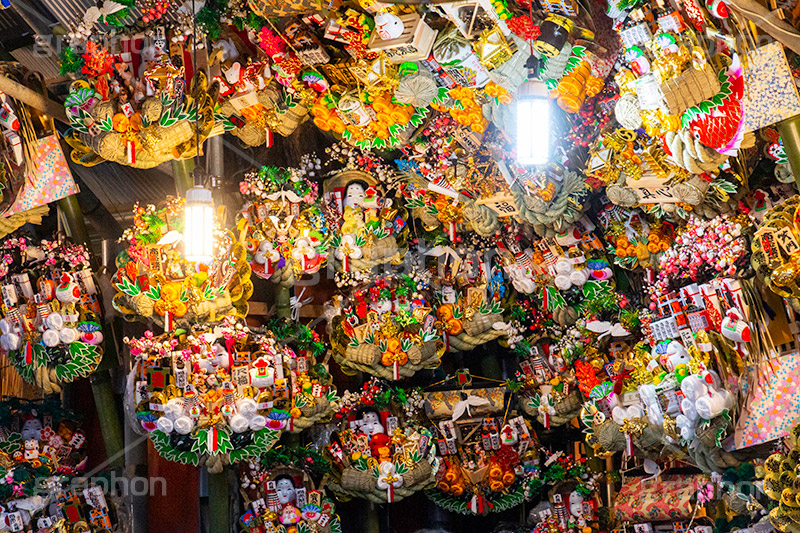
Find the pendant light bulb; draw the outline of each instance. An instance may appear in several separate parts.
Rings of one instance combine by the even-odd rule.
[[[187,260],[195,262],[209,264],[213,258],[214,207],[212,191],[200,184],[196,184],[193,188],[189,189],[186,194],[184,234],[185,255]]]
[[[532,54],[526,63],[528,71],[527,79],[518,88],[516,98],[516,145],[517,163],[523,166],[529,166],[544,165],[550,161],[550,135],[552,116],[552,107],[547,86],[539,79],[538,74],[540,60]]]

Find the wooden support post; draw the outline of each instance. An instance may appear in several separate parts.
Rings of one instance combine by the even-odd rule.
[[[800,54],[800,33],[787,23],[780,19],[767,8],[754,0],[727,0],[727,5],[739,14],[788,48],[796,53]]]
[[[5,76],[0,76],[0,90],[13,98],[42,112],[64,124],[70,125],[64,106],[52,100],[46,96],[36,92],[21,84]]]

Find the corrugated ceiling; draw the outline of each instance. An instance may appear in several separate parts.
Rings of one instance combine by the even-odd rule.
[[[11,55],[20,63],[30,70],[41,73],[44,77],[46,83],[50,84],[63,78],[59,71],[59,67],[58,58],[51,54],[43,54],[34,50],[34,46],[27,46],[11,51]]]
[[[158,204],[164,201],[167,196],[176,196],[175,187],[171,172],[170,162],[153,169],[145,170],[137,169],[113,163],[103,163],[93,167],[83,167],[79,165],[72,164],[71,169],[90,189],[111,214],[124,226],[130,219],[132,215],[132,207],[136,202]]]
[[[68,28],[74,25],[83,18],[84,14],[89,8],[97,5],[96,0],[40,0],[44,4],[55,17],[58,22]],[[132,22],[140,17],[141,13],[138,9],[132,8],[131,15],[126,21]],[[165,22],[175,21],[174,12],[169,12],[164,18]]]

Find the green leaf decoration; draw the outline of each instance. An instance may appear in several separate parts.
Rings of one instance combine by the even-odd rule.
[[[365,472],[369,469],[368,468],[367,459],[363,456],[351,464],[357,470]]]
[[[567,306],[566,301],[559,291],[555,287],[549,286],[544,289],[548,292],[547,293],[548,302],[547,311],[553,311]]]
[[[138,281],[132,282],[124,275],[120,277],[120,282],[115,284],[116,288],[121,292],[129,296],[136,296],[140,294],[141,290],[139,286]]]
[[[724,179],[717,178],[711,183],[711,187],[725,192],[729,194],[735,194],[737,191],[736,185]]]
[[[154,285],[156,286],[151,286],[149,290],[144,293],[149,299],[157,301],[161,298],[161,288],[160,284]]]
[[[156,450],[161,456],[170,461],[198,466],[200,458],[198,454],[193,451],[181,451],[171,446],[169,436],[158,429],[150,433],[150,438]],[[195,444],[193,442],[193,449]]]
[[[411,209],[421,208],[425,207],[425,202],[420,195],[419,197],[409,198],[406,203],[406,208]]]
[[[411,127],[419,127],[423,123],[426,113],[421,113],[417,112],[411,117],[408,123]]]
[[[214,289],[211,285],[208,285],[204,288],[203,293],[203,298],[206,300],[210,301],[215,299],[216,295]]]
[[[92,373],[99,364],[102,358],[102,352],[101,347],[81,342],[75,342],[69,345],[70,361],[64,364],[55,365],[55,371],[59,381],[70,382],[80,377],[85,377]]]
[[[446,87],[439,87],[437,95],[432,101],[433,104],[440,105],[444,105],[445,101],[449,98],[449,94],[450,90]]]

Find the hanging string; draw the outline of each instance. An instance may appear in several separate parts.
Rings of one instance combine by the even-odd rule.
[[[200,147],[199,124],[200,116],[200,110],[198,90],[199,90],[198,62],[197,58],[198,38],[196,16],[197,18],[197,12],[195,4],[196,0],[192,0],[192,4],[193,48],[193,60],[194,96],[196,112],[195,129],[196,147],[195,166],[199,169]],[[195,176],[195,186],[197,179]]]
[[[499,380],[482,376],[472,375],[472,377],[479,380],[504,384],[508,382],[505,380]],[[428,388],[443,384],[451,380],[456,378],[457,376],[453,375],[449,375],[441,380],[432,384],[428,385]]]

